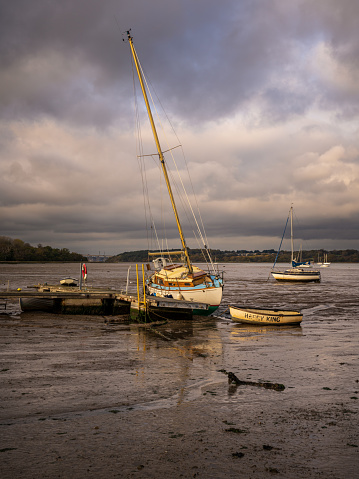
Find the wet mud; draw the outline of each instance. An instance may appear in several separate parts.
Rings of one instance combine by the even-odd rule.
[[[268,477],[344,479],[357,477],[359,453],[358,420],[359,383],[357,358],[359,325],[356,269],[349,289],[335,285],[335,268],[327,272],[327,283],[294,289],[255,280],[264,273],[258,265],[250,270],[229,268],[224,302],[216,317],[198,317],[193,321],[171,321],[148,325],[130,324],[127,317],[53,315],[49,313],[19,313],[14,305],[12,314],[0,314],[0,369],[1,391],[0,422],[0,473],[2,478],[160,478],[264,478]],[[240,302],[281,307],[290,297],[306,311],[301,325],[288,327],[239,325],[232,322],[226,311],[226,305],[240,296]],[[285,385],[282,391],[258,386],[259,382]],[[230,383],[224,371],[230,371],[245,384]],[[104,266],[103,277],[117,265]]]

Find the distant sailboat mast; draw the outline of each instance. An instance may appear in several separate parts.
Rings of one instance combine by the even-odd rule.
[[[191,274],[193,270],[190,260],[185,240],[180,222],[178,213],[168,175],[165,161],[154,122],[143,79],[141,70],[138,58],[133,44],[133,40],[130,34],[130,31],[127,31],[127,35],[138,76],[146,106],[148,115],[150,122],[157,149],[166,183],[172,206],[175,216],[178,229],[187,267]]]
[[[293,264],[294,258],[294,245],[293,228],[293,207],[292,205],[290,209],[291,227],[291,265]]]

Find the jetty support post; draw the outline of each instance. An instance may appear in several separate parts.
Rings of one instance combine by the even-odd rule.
[[[140,309],[140,301],[139,284],[138,268],[138,264],[136,264],[136,274],[137,286],[137,290],[138,306],[139,311]]]
[[[79,289],[82,290],[82,272],[83,262],[80,262],[80,278]]]
[[[144,264],[142,264],[142,268],[143,290],[143,294],[144,304],[146,308],[146,294],[145,279]]]
[[[131,266],[129,266],[127,274],[126,290],[126,296],[128,293],[129,279],[130,269],[131,271]]]
[[[145,298],[143,302],[140,299],[140,294],[139,277],[138,264],[136,264],[136,271],[137,291],[137,309],[135,305],[133,309],[137,310],[137,320],[141,322],[144,316],[145,322],[146,320],[146,302]],[[143,303],[143,307],[142,304],[142,302]],[[144,314],[143,312],[144,309]]]

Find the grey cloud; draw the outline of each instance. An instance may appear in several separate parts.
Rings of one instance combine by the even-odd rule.
[[[298,215],[305,217],[303,233],[306,237],[354,240],[357,205],[358,156],[349,153],[350,148],[358,148],[358,133],[350,122],[358,118],[359,102],[356,79],[359,75],[358,2],[329,0],[264,1],[242,0],[155,1],[139,0],[87,0],[52,2],[43,0],[2,2],[0,18],[0,196],[2,233],[26,238],[45,237],[60,243],[96,245],[101,241],[116,249],[116,235],[127,245],[140,245],[144,222],[142,187],[135,157],[132,78],[129,46],[122,41],[122,33],[131,26],[136,48],[144,68],[170,116],[190,141],[192,179],[210,237],[238,239],[251,236],[278,237],[282,231],[287,207],[293,200],[299,207]],[[154,215],[161,212],[160,187],[152,163],[148,170]],[[165,214],[168,237],[175,238],[177,233],[171,212]],[[343,158],[338,154],[325,159],[331,148],[343,148]],[[186,234],[191,237],[193,229],[185,224]],[[316,218],[312,218],[313,205],[317,207]],[[313,119],[304,116],[314,110]],[[335,116],[343,122],[332,122]]]
[[[213,1],[170,3],[159,0],[151,3],[140,1],[129,2],[111,0],[101,3],[89,0],[74,3],[68,0],[59,3],[36,0],[29,5],[26,0],[6,3],[3,10],[0,34],[3,75],[8,71],[17,84],[15,89],[3,77],[2,110],[9,117],[40,115],[58,116],[68,121],[99,125],[107,125],[122,116],[126,117],[131,109],[127,99],[131,93],[128,47],[121,42],[121,33],[132,24],[136,47],[151,78],[167,100],[166,104],[189,122],[196,122],[233,115],[240,108],[245,109],[249,100],[261,94],[264,101],[262,115],[270,121],[282,121],[303,111],[320,97],[324,107],[342,109],[335,102],[337,91],[322,92],[320,83],[307,88],[312,79],[307,79],[297,56],[313,46],[319,34],[330,43],[335,58],[339,61],[357,65],[358,35],[353,22],[357,8],[354,2],[328,2],[316,2],[298,1],[289,6],[277,1],[270,2],[228,1],[223,5]],[[299,79],[303,84],[298,94],[289,84],[292,77]],[[272,82],[273,75],[283,80],[276,91]],[[349,99],[344,109],[353,115],[356,111],[355,107],[349,112]],[[42,66],[40,59],[48,59]]]

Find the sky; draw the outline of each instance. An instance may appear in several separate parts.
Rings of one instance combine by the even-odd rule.
[[[0,235],[86,254],[113,254],[152,247],[147,237],[154,235],[154,228],[145,231],[149,222],[143,183],[145,176],[153,217],[160,217],[159,236],[165,229],[169,247],[180,247],[173,213],[166,209],[166,193],[154,155],[137,158],[135,105],[138,101],[144,155],[152,155],[155,150],[140,97],[135,101],[131,55],[125,32],[130,29],[142,67],[176,133],[175,137],[165,136],[163,150],[183,145],[177,167],[182,175],[189,171],[190,179],[183,180],[196,209],[198,204],[206,233],[205,242],[213,249],[232,250],[277,249],[291,204],[295,210],[294,236],[304,249],[359,249],[359,28],[359,2],[355,0],[200,0],[60,0],[14,0],[0,4]],[[199,247],[185,216],[182,224],[189,248]]]

